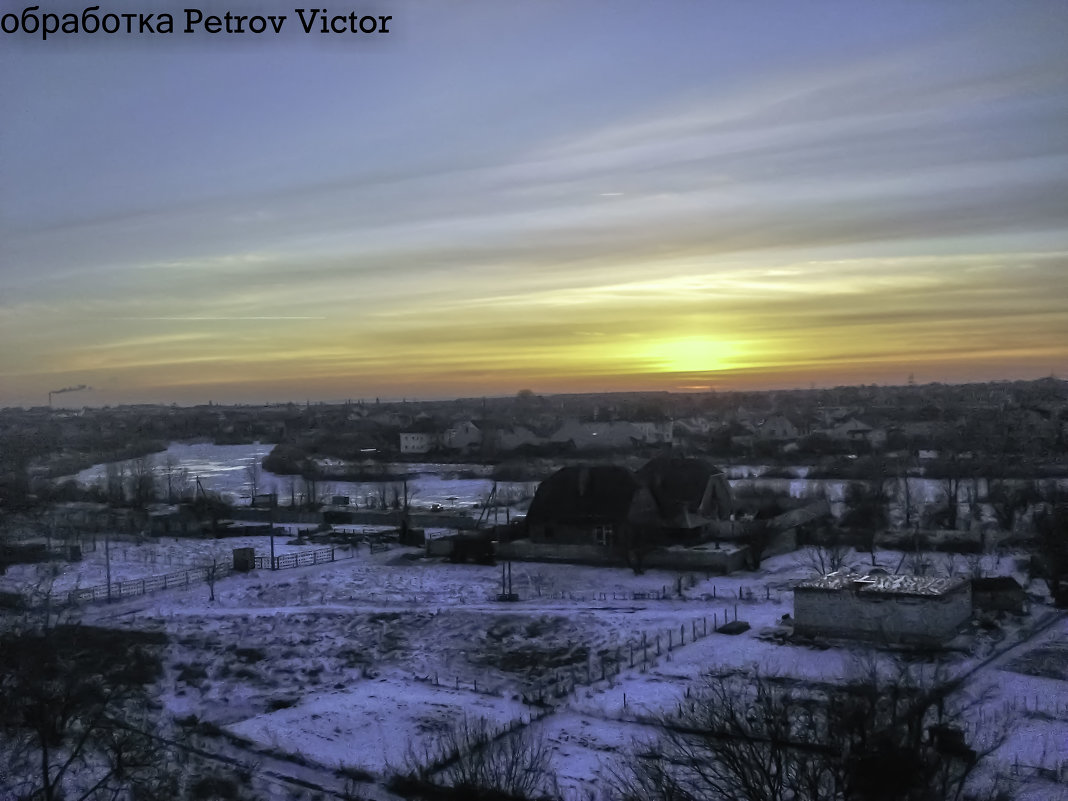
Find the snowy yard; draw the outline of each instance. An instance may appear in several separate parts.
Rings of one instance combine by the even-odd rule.
[[[500,603],[501,568],[422,559],[420,550],[397,547],[372,553],[359,547],[349,559],[310,567],[232,575],[216,583],[213,603],[204,584],[85,609],[85,620],[165,632],[169,635],[164,703],[177,718],[193,714],[253,742],[268,752],[295,753],[330,770],[344,764],[382,775],[404,764],[408,755],[432,754],[442,730],[463,715],[485,718],[495,726],[528,721],[543,710],[522,703],[537,688],[560,691],[545,694],[553,712],[530,726],[548,738],[562,789],[583,797],[611,774],[617,754],[653,732],[641,720],[673,709],[708,668],[747,670],[805,680],[841,680],[870,649],[862,645],[830,648],[780,642],[763,635],[792,611],[792,581],[813,575],[802,553],[767,559],[761,571],[725,577],[654,570],[640,576],[621,568],[513,563],[512,580],[519,602]],[[1059,768],[1068,740],[1068,678],[1063,672],[1066,626],[1064,621],[975,673],[965,691],[994,693],[983,714],[1001,711],[1013,722],[1008,740],[986,763],[1000,773],[1025,772],[1035,798],[1057,798],[1058,788],[1036,774]],[[269,550],[268,537],[186,540],[112,546],[112,570],[160,572],[160,568],[228,558],[233,547],[252,546],[260,556]],[[957,674],[977,666],[981,658],[1015,642],[1028,623],[1006,618],[996,632],[973,631],[969,650],[952,653],[952,668]],[[59,578],[74,583],[100,579],[100,549]],[[737,616],[753,627],[739,636],[716,634],[713,627]],[[277,537],[276,553],[300,549]],[[1050,611],[1039,604],[1030,619]]]

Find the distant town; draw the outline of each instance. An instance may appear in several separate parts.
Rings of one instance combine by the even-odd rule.
[[[415,401],[71,408],[78,387],[56,393],[44,407],[0,409],[0,708],[0,798],[61,798],[105,788],[116,797],[431,799],[1052,799],[1068,785],[1068,650],[1068,382],[1053,377],[1030,381],[744,392],[537,395]]]

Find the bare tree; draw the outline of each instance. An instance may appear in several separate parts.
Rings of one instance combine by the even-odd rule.
[[[853,549],[844,540],[840,531],[835,528],[826,528],[817,535],[816,540],[807,550],[805,554],[805,560],[808,566],[819,575],[826,575],[837,571],[844,567]]]
[[[248,459],[244,469],[246,481],[249,487],[250,505],[254,505],[256,497],[259,493],[259,487],[262,475],[262,463],[259,456],[253,456]]]
[[[161,671],[162,634],[98,629],[68,624],[50,616],[24,619],[19,626],[0,632],[0,737],[7,766],[6,780],[15,797],[48,801],[85,801],[128,796],[147,799],[174,797],[175,777],[162,767],[169,762],[170,746],[154,734],[164,723],[154,715],[153,685]],[[118,650],[124,658],[113,658]]]
[[[174,503],[176,498],[175,483],[175,477],[178,470],[180,462],[173,454],[168,453],[164,459],[161,471],[163,483],[165,488],[166,499],[168,503]]]
[[[990,482],[987,494],[987,500],[993,511],[999,526],[1002,530],[1010,533],[1014,531],[1021,514],[1031,506],[1040,500],[1041,494],[1034,484],[1029,482],[1022,484],[1001,480]]]
[[[425,794],[448,799],[528,799],[558,796],[551,761],[551,749],[545,737],[533,735],[528,728],[519,728],[504,732],[494,732],[484,718],[464,718],[450,726],[438,739],[435,747],[420,758],[410,750],[406,772],[394,778],[393,786],[398,789],[405,787],[416,795]]]
[[[156,481],[154,460],[152,456],[147,455],[131,460],[129,467],[129,474],[130,496],[135,507],[142,508],[156,499]]]
[[[1068,606],[1068,503],[1057,503],[1035,515],[1036,538],[1035,543],[1035,552],[1032,558],[1034,572],[1045,580],[1054,603],[1060,607]]]
[[[626,801],[904,801],[960,798],[980,755],[989,753],[1003,741],[1002,731],[992,726],[969,734],[962,723],[970,703],[952,701],[955,684],[936,668],[900,665],[891,670],[858,668],[854,677],[840,684],[801,684],[758,674],[709,674],[695,695],[660,720],[660,734],[652,741],[636,745],[616,771],[615,794]]]
[[[846,494],[846,510],[841,519],[841,525],[859,532],[870,555],[872,565],[876,565],[876,548],[877,534],[886,528],[888,521],[888,506],[885,477],[881,472],[870,482],[850,482]]]
[[[106,491],[109,503],[116,505],[121,505],[125,503],[126,499],[126,464],[123,462],[110,462],[105,465],[106,487]]]

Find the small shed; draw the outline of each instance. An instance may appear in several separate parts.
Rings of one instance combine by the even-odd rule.
[[[972,579],[972,589],[973,605],[975,609],[985,611],[1004,611],[1022,615],[1025,611],[1027,600],[1025,590],[1014,578],[1006,576],[997,577],[977,578]]]
[[[919,645],[940,645],[952,638],[972,615],[971,583],[964,577],[943,578],[895,575],[872,576],[841,571],[802,582],[795,586],[794,597],[795,632],[803,635],[854,638]]]

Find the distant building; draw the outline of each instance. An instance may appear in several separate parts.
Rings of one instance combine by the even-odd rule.
[[[674,437],[674,423],[669,420],[667,421],[637,421],[633,423],[640,433],[643,442],[657,444],[672,444]]]
[[[974,608],[978,610],[991,611],[1006,611],[1022,615],[1026,611],[1027,601],[1026,593],[1019,583],[1012,577],[1002,576],[1000,577],[975,578],[971,581]]]
[[[822,577],[800,582],[794,589],[794,631],[801,635],[853,638],[895,643],[926,645],[940,645],[953,638],[972,615],[972,593],[970,581],[964,577],[941,578],[892,575],[863,575],[840,571]]]
[[[663,456],[653,459],[635,473],[620,466],[604,465],[562,468],[540,484],[528,512],[527,521],[531,538],[536,541],[593,544],[610,547],[620,544],[632,549],[699,543],[709,539],[711,523],[729,518],[731,507],[730,488],[724,472],[701,459]]]
[[[876,429],[852,417],[834,426],[821,431],[835,441],[855,443],[863,441],[876,446],[880,446],[886,442],[886,431],[882,429]]]
[[[529,429],[523,426],[515,426],[497,431],[497,445],[499,450],[507,452],[526,446],[537,446],[544,443],[545,439],[537,435]]]
[[[401,432],[399,436],[400,438],[400,452],[403,454],[423,454],[429,452],[432,448],[436,438],[429,432]]]
[[[483,437],[482,432],[472,421],[464,421],[451,427],[446,430],[442,439],[443,446],[450,449],[465,451],[481,446]]]
[[[756,432],[761,438],[776,440],[790,440],[797,439],[799,435],[799,430],[793,422],[784,416],[780,415],[775,415],[768,418],[756,426]]]
[[[619,421],[602,421],[582,422],[575,420],[567,420],[550,437],[551,442],[561,444],[570,444],[579,449],[623,449],[632,447],[638,444],[672,444],[674,437],[674,427],[672,421],[643,421],[639,422]]]

